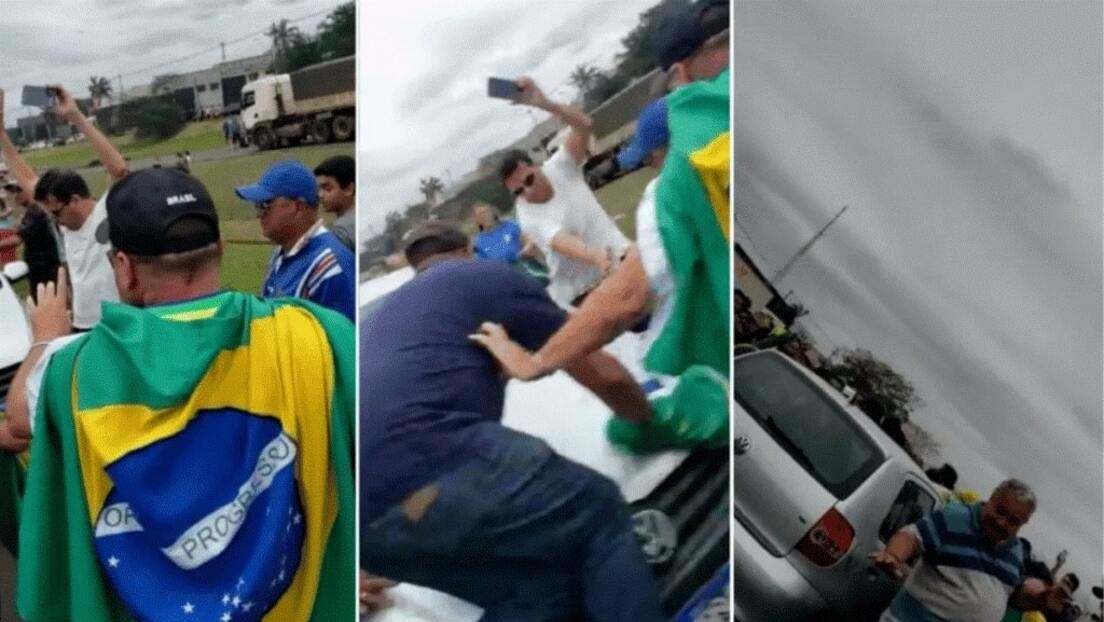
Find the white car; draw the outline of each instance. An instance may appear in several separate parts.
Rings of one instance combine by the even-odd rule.
[[[595,469],[615,481],[634,510],[634,525],[642,546],[655,571],[662,604],[672,619],[696,622],[727,618],[727,611],[729,518],[729,473],[727,449],[695,452],[669,451],[643,457],[624,454],[607,443],[604,428],[610,412],[602,402],[561,371],[535,382],[510,382],[507,386],[503,424],[544,439],[560,454]],[[404,584],[393,590],[395,606],[370,619],[375,622],[462,622],[478,620],[482,612],[473,605],[425,588]],[[414,277],[413,270],[406,268],[366,282],[360,288],[361,321],[378,308],[382,298]],[[642,381],[646,376],[637,364],[639,337],[627,333],[605,348]]]
[[[875,619],[893,597],[900,585],[869,567],[868,554],[881,549],[893,533],[941,505],[940,495],[919,466],[867,416],[849,404],[834,387],[779,352],[768,350],[735,357],[733,368],[734,416],[733,583],[735,618],[743,622]]]
[[[19,260],[5,265],[0,276],[0,339],[0,411],[4,410],[8,391],[12,380],[19,365],[26,356],[32,343],[30,327],[21,301],[11,285],[27,276],[27,264]]]

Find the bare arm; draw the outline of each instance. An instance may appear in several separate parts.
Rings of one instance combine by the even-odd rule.
[[[57,102],[55,112],[77,127],[94,148],[113,183],[117,182],[126,177],[129,172],[127,163],[122,155],[107,138],[80,110],[71,94],[65,89],[59,85],[52,85],[51,88],[55,89]]]
[[[37,297],[39,302],[31,307],[31,316],[32,332],[35,343],[27,357],[21,364],[12,381],[7,401],[8,422],[12,436],[24,439],[31,438],[31,418],[34,414],[29,412],[26,395],[27,377],[40,359],[46,344],[53,339],[69,334],[71,330],[70,318],[67,310],[68,294],[68,284],[65,268],[59,268],[57,281],[38,285]]]
[[[5,100],[4,92],[0,89],[0,152],[10,171],[20,185],[26,192],[33,194],[34,188],[38,181],[38,176],[21,156],[6,130],[6,121],[4,112]]]
[[[559,119],[571,128],[569,134],[564,143],[564,149],[581,165],[587,158],[587,150],[591,133],[592,119],[584,112],[576,108],[549,100],[531,78],[523,77],[516,81],[521,91],[519,102],[548,112]]]
[[[909,563],[920,551],[920,542],[914,535],[904,530],[899,530],[888,541],[885,549],[874,553],[869,556],[872,564],[882,569],[894,578],[899,580],[903,578],[907,572]]]
[[[626,330],[644,314],[651,299],[651,288],[637,249],[631,246],[624,259],[587,297],[581,306],[535,355],[543,369],[549,371],[562,368],[583,356],[604,346]]]
[[[651,407],[641,387],[627,370],[613,357],[601,351],[595,351],[564,369],[577,382],[592,392],[608,406],[616,416],[638,423],[647,423],[651,418]]]
[[[554,235],[550,241],[550,247],[555,251],[562,254],[597,266],[604,272],[609,269],[611,262],[611,255],[608,249],[588,247],[582,239],[570,233],[561,230]]]
[[[512,341],[499,326],[485,324],[480,333],[471,337],[491,352],[510,376],[522,380],[532,380],[577,363],[618,336],[643,314],[651,297],[651,289],[635,246],[630,248],[624,261],[589,294],[582,305],[536,354],[531,353]]]

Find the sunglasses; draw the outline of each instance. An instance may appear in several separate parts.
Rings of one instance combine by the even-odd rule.
[[[517,197],[521,196],[524,192],[526,188],[528,188],[532,186],[535,180],[535,173],[530,172],[523,180],[522,185],[512,191],[514,196]]]
[[[272,207],[277,200],[278,199],[274,198],[267,201],[259,202],[254,203],[254,207],[255,211],[258,215],[262,214]]]

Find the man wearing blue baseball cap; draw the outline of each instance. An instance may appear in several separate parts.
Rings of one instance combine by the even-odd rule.
[[[271,165],[256,183],[236,188],[236,194],[242,199],[254,203],[264,236],[277,244],[261,291],[264,297],[292,296],[306,299],[342,313],[355,322],[355,265],[353,255],[332,232],[328,231],[319,218],[317,184],[314,174],[301,162],[290,160]]]

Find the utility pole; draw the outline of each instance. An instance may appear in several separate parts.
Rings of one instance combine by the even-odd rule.
[[[831,219],[805,244],[789,259],[779,271],[774,274],[770,281],[775,284],[785,277],[786,275],[796,262],[799,259],[808,252],[818,239],[820,239],[827,229],[838,220],[839,217],[850,207],[846,205]]]
[[[122,74],[117,74],[118,87],[119,101],[122,102],[124,97],[124,89],[122,79]]]
[[[221,56],[222,62],[226,62],[226,55],[225,50],[226,46],[225,42],[220,42],[221,52]]]

